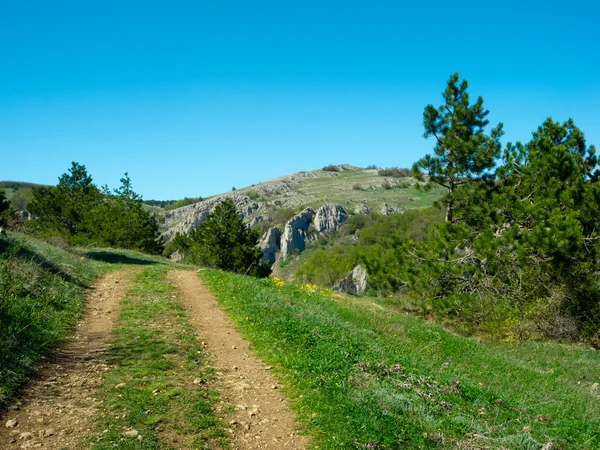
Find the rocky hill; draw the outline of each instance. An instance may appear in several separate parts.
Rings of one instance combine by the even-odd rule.
[[[428,206],[440,196],[440,190],[425,192],[417,190],[417,181],[409,177],[380,176],[378,169],[364,169],[348,165],[339,165],[320,170],[295,173],[241,189],[208,198],[194,204],[162,213],[163,225],[163,239],[168,242],[178,233],[185,233],[201,224],[219,202],[227,198],[233,201],[240,214],[249,225],[262,232],[263,259],[272,263],[303,251],[307,242],[315,239],[322,234],[331,234],[337,231],[345,220],[352,214],[367,214],[372,211],[381,214],[401,213],[406,210]]]

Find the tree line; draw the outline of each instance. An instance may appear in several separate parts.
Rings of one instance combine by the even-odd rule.
[[[159,239],[159,226],[155,216],[143,208],[141,196],[134,192],[131,179],[126,172],[121,181],[120,187],[111,191],[107,186],[98,188],[84,166],[73,161],[71,168],[60,177],[57,185],[35,187],[32,192],[32,198],[28,205],[28,211],[37,217],[30,225],[40,232],[64,236],[71,244],[106,246],[140,250],[151,253],[162,253],[163,246]]]

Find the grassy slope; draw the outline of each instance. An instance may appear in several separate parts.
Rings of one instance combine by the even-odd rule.
[[[389,205],[408,209],[429,206],[440,197],[440,190],[436,189],[426,192],[418,191],[414,185],[404,189],[396,188],[387,190],[380,186],[387,180],[393,183],[396,179],[379,176],[375,170],[357,169],[337,172],[338,177],[330,178],[312,178],[303,181],[297,185],[298,197],[302,198],[311,199],[310,204],[313,208],[318,208],[324,203],[337,203],[352,210],[352,205],[364,203],[371,209],[377,210],[384,202]],[[352,188],[356,185],[362,186],[363,190],[356,190]],[[415,182],[411,179],[401,178],[397,180]]]
[[[275,366],[306,428],[314,437],[314,448],[489,448],[538,449],[551,441],[555,448],[595,449],[600,447],[600,396],[591,387],[600,370],[600,357],[596,351],[553,344],[527,344],[515,347],[506,344],[483,344],[471,339],[456,336],[423,321],[392,310],[375,301],[316,294],[293,286],[276,286],[272,283],[213,271],[203,271],[201,276],[265,361]]]

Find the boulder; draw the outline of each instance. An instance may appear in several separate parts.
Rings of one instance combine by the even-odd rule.
[[[331,233],[337,231],[345,220],[347,219],[348,215],[342,206],[334,204],[334,205],[325,204],[316,211],[313,221],[313,226],[316,231],[320,233]]]
[[[357,265],[353,270],[348,273],[345,277],[341,279],[333,286],[333,290],[336,291],[356,295],[364,294],[369,287],[367,281],[367,272],[361,265]]]
[[[271,265],[276,261],[277,254],[281,249],[281,230],[278,228],[270,228],[267,232],[261,241],[259,245],[262,250],[261,262],[266,262]]]
[[[181,263],[183,261],[184,257],[183,253],[182,255],[177,249],[176,251],[172,253],[169,257],[170,260],[177,263]]]

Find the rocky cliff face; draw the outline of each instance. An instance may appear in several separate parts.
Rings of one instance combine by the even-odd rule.
[[[314,217],[313,226],[316,231],[320,233],[329,233],[337,231],[343,222],[347,219],[348,215],[344,209],[339,205],[330,205],[326,204],[319,208]]]
[[[277,228],[270,228],[259,244],[262,252],[261,262],[266,262],[271,265],[275,263],[277,256],[281,249],[281,231]]]
[[[286,223],[284,229],[281,239],[281,258],[285,258],[291,254],[303,251],[305,247],[306,236],[306,232],[309,228],[315,215],[314,210],[310,207],[308,207],[299,214],[295,216]]]

